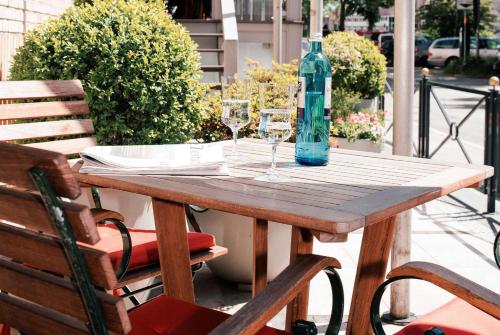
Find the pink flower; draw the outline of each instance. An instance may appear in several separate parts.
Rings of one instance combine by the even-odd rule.
[[[358,122],[360,118],[358,114],[351,114],[348,119],[349,122]]]
[[[338,124],[339,124],[343,123],[343,119],[341,118],[337,118],[336,120],[335,118],[335,123]]]

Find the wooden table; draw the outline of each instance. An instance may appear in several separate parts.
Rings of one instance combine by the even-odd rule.
[[[375,290],[384,279],[395,228],[395,216],[401,212],[465,187],[475,186],[484,179],[493,175],[492,167],[437,162],[429,160],[333,149],[331,153],[330,165],[322,167],[294,166],[294,144],[282,144],[277,149],[278,167],[280,172],[290,177],[290,181],[282,183],[257,182],[253,178],[265,172],[269,166],[271,147],[263,141],[255,140],[239,141],[238,150],[250,158],[248,162],[231,167],[231,176],[196,177],[192,176],[163,176],[159,177],[139,176],[96,176],[77,174],[78,181],[96,186],[112,188],[145,195],[152,196],[163,278],[168,294],[189,301],[194,301],[183,204],[191,204],[255,218],[254,223],[254,292],[258,292],[266,285],[267,271],[267,222],[272,220],[293,226],[292,232],[291,261],[299,254],[312,253],[313,235],[324,241],[344,241],[349,233],[364,227],[363,236],[348,321],[347,334],[371,334],[369,323],[370,300]],[[308,290],[304,290],[289,306],[287,313],[287,326],[294,319],[307,317]]]

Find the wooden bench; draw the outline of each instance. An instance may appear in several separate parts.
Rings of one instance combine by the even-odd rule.
[[[21,143],[29,147],[53,151],[67,156],[73,157],[89,146],[96,145],[95,131],[91,118],[88,104],[84,98],[84,90],[79,80],[50,80],[46,81],[0,81],[0,101],[6,101],[8,104],[0,104],[0,141],[6,141],[14,143]],[[134,282],[159,275],[161,270],[157,262],[134,270],[126,271],[127,265],[125,260],[120,271],[123,275],[116,284],[115,288],[123,288],[130,296],[130,291],[124,286]],[[201,263],[227,254],[227,249],[220,246],[214,246],[206,250],[192,253],[191,262],[193,269],[198,268]],[[113,220],[117,224],[125,219],[118,213],[98,208],[91,211],[96,222]],[[101,207],[98,193],[92,192],[98,196],[94,198],[97,207]],[[127,237],[123,236],[123,244],[131,243]],[[125,249],[123,254],[130,258]]]
[[[0,141],[11,141],[36,140],[36,142],[27,144],[29,146],[62,153],[66,155],[77,154],[86,147],[96,145],[95,133],[92,121],[89,117],[90,111],[87,103],[84,99],[84,90],[79,80],[55,80],[53,81],[6,81],[0,82],[0,100],[10,100],[11,104],[0,104],[0,121],[9,121],[11,124],[0,125]],[[49,118],[63,118],[59,120],[47,120],[40,122],[20,123],[26,121]],[[42,101],[55,98],[61,101]]]

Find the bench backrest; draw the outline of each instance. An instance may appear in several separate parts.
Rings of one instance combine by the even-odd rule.
[[[86,118],[89,114],[89,108],[87,103],[84,99],[84,90],[79,80],[49,80],[47,81],[0,81],[0,101],[7,101],[8,103],[0,105],[0,141],[12,141],[29,140],[28,146],[60,152],[66,155],[76,154],[85,148],[96,144],[92,119]]]
[[[116,285],[116,278],[110,258],[106,253],[90,246],[99,241],[99,234],[88,207],[60,200],[62,196],[74,200],[80,193],[79,186],[64,155],[57,153],[19,145],[0,142],[0,292],[0,323],[4,323],[29,334],[89,334],[126,333],[131,329],[124,303],[120,298],[105,293]]]

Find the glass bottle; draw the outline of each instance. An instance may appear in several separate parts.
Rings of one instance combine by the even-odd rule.
[[[305,55],[300,64],[299,69],[298,92],[298,105],[296,129],[296,138],[295,159],[298,164],[315,166],[320,165],[325,165],[328,163],[329,155],[330,122],[331,118],[331,84],[332,76],[331,65],[327,58],[322,54],[322,37],[321,33],[315,33],[310,40],[310,49],[309,53]]]

